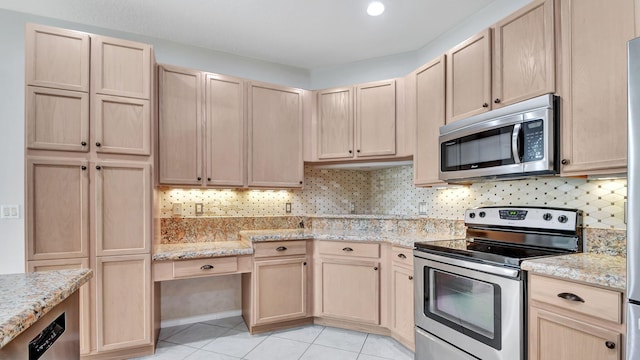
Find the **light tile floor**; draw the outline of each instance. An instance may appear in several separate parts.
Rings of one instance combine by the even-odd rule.
[[[310,325],[262,334],[250,335],[241,317],[234,317],[161,329],[155,355],[137,359],[199,360],[327,360],[414,360],[414,354],[393,339],[388,337],[360,332],[316,325]]]

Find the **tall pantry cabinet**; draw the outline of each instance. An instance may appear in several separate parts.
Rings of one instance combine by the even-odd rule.
[[[151,149],[153,52],[150,45],[28,23],[26,30],[26,242],[28,271],[84,267],[93,268],[94,278],[81,291],[81,353],[83,357],[118,358],[151,353],[153,349],[150,262],[152,191],[152,153]]]

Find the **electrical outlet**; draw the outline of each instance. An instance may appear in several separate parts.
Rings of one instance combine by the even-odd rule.
[[[3,219],[19,219],[20,217],[19,205],[2,205],[0,208],[0,218]]]
[[[354,202],[350,202],[349,206],[350,212],[351,214],[355,214],[356,210],[355,208],[355,204]]]
[[[195,203],[195,214],[196,216],[200,216],[203,215],[204,212],[203,207],[203,203]]]
[[[426,202],[420,202],[419,205],[419,215],[426,215],[427,213],[427,209]]]
[[[182,203],[172,203],[172,214],[175,216],[181,216],[183,211],[183,207]]]
[[[285,212],[287,213],[291,213],[292,208],[291,205],[293,205],[289,202],[285,204]]]

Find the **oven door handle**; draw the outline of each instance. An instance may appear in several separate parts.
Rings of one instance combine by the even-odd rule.
[[[517,123],[516,125],[515,123],[512,133],[512,155],[516,165],[521,163],[520,149],[520,145],[521,131],[522,123]]]

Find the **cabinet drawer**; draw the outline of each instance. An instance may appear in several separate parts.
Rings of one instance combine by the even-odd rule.
[[[412,267],[413,265],[413,254],[412,249],[396,246],[392,246],[392,261],[396,264],[401,264]]]
[[[320,254],[325,255],[332,255],[356,257],[363,257],[378,258],[380,254],[379,245],[380,244],[346,242],[326,241],[317,242]]]
[[[254,254],[255,258],[279,256],[296,255],[302,255],[306,254],[306,240],[300,240],[298,241],[282,241],[270,242],[254,243]]]
[[[530,293],[533,300],[542,302],[579,313],[617,323],[621,322],[622,306],[622,293],[567,281],[540,276],[530,275]]]
[[[234,255],[233,257],[228,257],[212,258],[192,260],[178,261],[174,262],[173,267],[173,272],[174,278],[196,277],[201,276],[206,276],[223,273],[237,272],[237,259]]]

